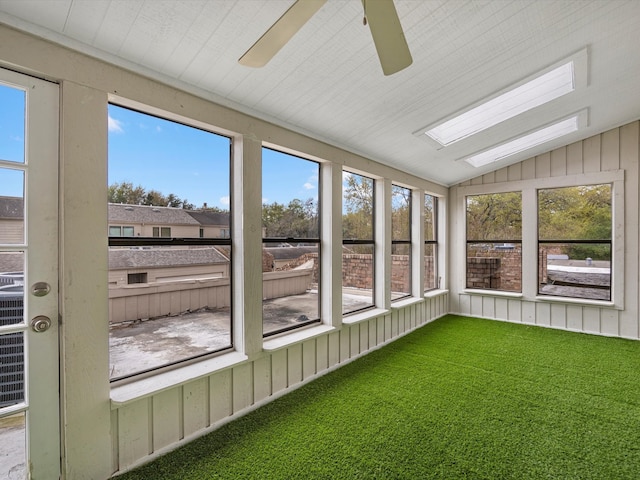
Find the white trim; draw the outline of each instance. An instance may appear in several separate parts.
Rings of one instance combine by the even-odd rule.
[[[376,308],[371,309],[353,314],[345,315],[343,318],[342,323],[346,325],[351,325],[359,323],[370,320],[374,318],[388,314],[392,310],[388,309]]]
[[[466,255],[466,220],[465,197],[471,195],[513,192],[522,191],[523,204],[522,221],[522,288],[521,299],[533,301],[553,301],[553,297],[539,296],[537,290],[537,253],[533,256],[530,252],[537,252],[538,239],[537,234],[537,191],[543,189],[612,183],[612,200],[612,263],[611,302],[606,302],[583,299],[558,297],[560,301],[575,304],[613,307],[620,310],[624,309],[624,276],[625,272],[624,253],[625,244],[624,239],[624,204],[625,170],[615,170],[580,174],[477,185],[461,186],[457,188],[456,203],[461,224],[461,231],[454,248],[464,259]],[[466,260],[457,263],[457,279],[459,292],[468,294],[497,295],[497,291],[466,289]],[[499,292],[501,297],[508,292]]]
[[[585,47],[569,56],[556,62],[555,63],[532,74],[518,82],[512,84],[449,115],[414,132],[413,135],[424,140],[436,150],[440,150],[467,138],[482,132],[541,106],[563,96],[586,88],[588,84],[589,55],[588,48]],[[426,133],[455,119],[464,116],[477,109],[481,108],[503,96],[507,96],[516,90],[537,81],[542,77],[567,65],[571,65],[573,89],[528,109],[519,111],[516,115],[511,115],[495,123],[491,123],[485,127],[457,137],[446,142],[442,142]]]
[[[424,292],[423,296],[425,299],[438,297],[442,295],[445,295],[449,293],[449,289],[435,289]]]
[[[151,376],[133,381],[124,385],[112,386],[110,393],[112,411],[140,399],[154,395],[182,384],[202,378],[242,363],[248,360],[247,356],[238,352],[233,352],[228,354],[218,356],[161,373],[155,373]]]
[[[466,289],[461,290],[461,294],[487,296],[498,297],[519,298],[523,298],[523,294],[520,292],[512,292],[501,290],[496,290],[470,289]]]
[[[321,336],[337,329],[329,325],[319,325],[315,326],[294,330],[282,334],[272,338],[267,338],[263,343],[263,350],[269,352],[277,350],[314,338]]]
[[[534,298],[538,301],[553,303],[557,303],[585,305],[607,308],[614,308],[618,310],[622,310],[622,307],[616,306],[614,302],[606,301],[601,301],[588,299],[584,299],[572,297],[547,296],[545,295],[538,295]]]
[[[424,302],[423,296],[419,297],[411,296],[413,297],[403,298],[392,302],[391,307],[392,310],[396,310],[401,309],[405,307]]]

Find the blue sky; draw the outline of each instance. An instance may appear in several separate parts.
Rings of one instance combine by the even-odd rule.
[[[25,137],[24,126],[24,92],[15,88],[7,87],[0,85],[0,159],[20,163],[24,162],[24,141]],[[7,196],[23,196],[23,173],[17,170],[0,168],[0,195]]]
[[[148,190],[155,189],[166,195],[172,193],[200,208],[205,201],[210,206],[229,208],[229,142],[228,138],[113,105],[109,105],[109,183],[132,182],[134,186],[141,185]],[[306,161],[283,153],[265,149],[263,157],[263,203],[286,203],[295,198],[304,200],[318,197],[318,168],[315,162]]]
[[[147,190],[156,189],[166,196],[171,192],[199,208],[206,202],[208,206],[228,208],[230,192],[229,185],[229,138],[110,104],[108,124],[108,183],[131,182],[134,186],[141,185]],[[293,199],[317,199],[319,194],[318,163],[264,148],[263,155],[263,204],[276,202],[287,204]],[[0,159],[23,163],[25,134],[25,93],[21,90],[0,84]],[[0,195],[23,196],[23,173],[16,170],[0,168]]]

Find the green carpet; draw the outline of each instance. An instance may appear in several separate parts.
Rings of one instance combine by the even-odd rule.
[[[253,479],[594,479],[611,480],[640,478],[640,342],[595,336],[449,315],[267,405],[178,450],[119,478],[125,480]]]

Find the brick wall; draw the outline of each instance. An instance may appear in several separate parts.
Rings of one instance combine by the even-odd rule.
[[[496,289],[506,291],[521,292],[521,272],[522,254],[520,245],[515,245],[513,249],[503,250],[496,249],[489,246],[484,248],[480,247],[476,247],[468,251],[467,264],[467,288]]]
[[[365,289],[373,289],[373,280],[372,276],[373,268],[373,259],[372,255],[366,254],[343,254],[342,259],[343,263],[342,276],[343,287],[347,287]]]
[[[483,257],[467,257],[467,288],[492,289],[500,289],[501,285],[500,278],[500,274],[501,262],[500,258]]]
[[[348,288],[373,289],[373,281],[372,277],[373,267],[373,259],[372,255],[366,254],[343,254],[342,258],[343,264],[342,278],[343,286]],[[408,255],[392,255],[392,269],[391,290],[399,292],[408,291],[410,279],[410,272]],[[276,270],[289,270],[297,267],[310,260],[314,261],[312,282],[317,284],[318,280],[318,257],[317,252],[303,255],[297,259],[290,262]],[[434,288],[438,285],[430,285],[436,281],[434,278],[434,264],[433,257],[425,257],[425,277],[430,288]]]

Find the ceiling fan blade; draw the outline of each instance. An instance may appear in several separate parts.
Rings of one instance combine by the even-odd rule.
[[[261,67],[267,64],[271,59],[297,32],[328,0],[298,0],[254,43],[249,49],[239,60],[240,64],[251,67]]]
[[[401,26],[397,12],[394,5],[393,0],[362,0],[366,16],[383,71],[384,75],[391,75],[411,65],[412,61],[412,57]]]

